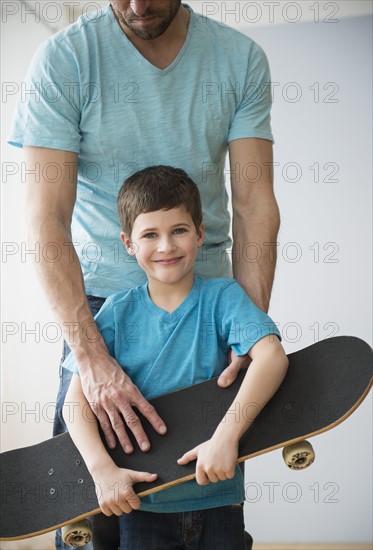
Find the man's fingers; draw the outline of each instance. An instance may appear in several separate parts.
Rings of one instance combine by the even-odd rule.
[[[126,454],[129,454],[133,452],[133,446],[127,434],[125,426],[119,410],[115,406],[108,407],[108,413],[101,405],[101,407],[94,403],[91,407],[99,422],[109,448],[115,448],[117,443],[115,435],[116,433],[117,438]]]
[[[94,385],[90,379],[82,377],[82,383],[83,391],[89,403],[97,403],[96,407],[91,405],[93,411],[98,419],[105,436],[106,441],[110,448],[115,447],[116,443],[115,433],[126,453],[133,452],[133,446],[128,436],[128,429],[132,432],[140,448],[144,451],[150,450],[150,443],[138,417],[131,407],[136,407],[158,433],[163,434],[167,432],[165,424],[152,405],[148,402],[119,365],[113,358],[108,357],[108,361],[100,371]]]
[[[110,418],[112,425],[117,437],[120,444],[126,454],[130,454],[134,451],[133,446],[129,438],[123,421],[118,410],[117,410],[115,418]]]
[[[148,451],[150,448],[150,444],[147,436],[141,424],[140,420],[129,403],[126,403],[120,410],[122,415],[125,423],[128,428],[133,434],[139,446],[142,451]]]
[[[233,363],[227,367],[221,374],[218,379],[218,385],[221,387],[227,387],[233,383],[236,378],[238,373],[240,369],[236,364],[237,363]]]
[[[227,387],[232,384],[237,377],[238,373],[241,369],[249,366],[251,359],[248,355],[238,356],[232,351],[230,357],[231,362],[221,374],[218,379],[218,385],[221,387]]]
[[[157,413],[154,407],[142,396],[140,392],[138,392],[138,398],[136,404],[138,409],[142,414],[148,420],[152,426],[159,434],[163,435],[167,432],[167,428],[164,422],[161,418]]]
[[[111,422],[106,412],[100,407],[96,406],[92,406],[92,409],[96,416],[99,422],[107,444],[113,450],[116,446],[116,439],[113,431],[111,426]]]
[[[155,409],[141,394],[134,385],[135,390],[131,402],[151,424],[156,431],[162,435],[167,432],[167,428],[163,421],[157,413]],[[146,451],[150,450],[150,443],[138,417],[134,412],[132,406],[128,403],[120,408],[126,424],[133,434],[141,450]]]
[[[150,450],[150,444],[147,436],[141,424],[140,420],[128,402],[119,408],[114,405],[107,407],[105,411],[102,406],[98,406],[92,407],[99,421],[107,443],[110,448],[115,448],[116,442],[115,433],[125,453],[129,454],[133,452],[133,446],[128,436],[127,429],[131,430],[141,450],[146,451]]]

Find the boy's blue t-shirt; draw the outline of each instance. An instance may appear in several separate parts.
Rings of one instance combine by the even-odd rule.
[[[270,73],[265,53],[253,40],[232,28],[193,12],[189,6],[190,20],[186,40],[174,61],[166,69],[159,69],[144,58],[125,35],[108,5],[100,11],[80,17],[78,21],[47,40],[36,52],[22,88],[8,140],[11,145],[42,147],[78,153],[78,175],[77,198],[73,214],[72,237],[82,268],[87,295],[105,296],[146,283],[146,277],[134,258],[128,255],[121,243],[116,204],[118,192],[124,180],[137,171],[149,166],[163,164],[182,168],[197,184],[201,195],[204,221],[206,228],[204,246],[200,249],[196,263],[196,273],[205,278],[232,276],[229,257],[225,250],[230,248],[228,200],[225,184],[225,161],[228,145],[233,140],[244,138],[272,139],[270,123]],[[251,163],[231,166],[232,176],[240,185],[250,185]],[[57,166],[46,166],[44,175],[52,184],[62,175]],[[73,167],[66,164],[67,173],[73,178]]]
[[[244,355],[263,337],[270,334],[280,337],[279,331],[272,320],[252,302],[235,280],[213,279],[205,280],[196,276],[193,289],[177,309],[169,313],[155,305],[148,295],[147,284],[115,294],[107,299],[95,320],[111,354],[123,368],[144,396],[148,399],[204,381],[220,374],[227,365],[227,357],[230,347],[239,355]],[[193,480],[145,497],[141,498],[141,511],[168,512],[187,511],[227,505],[242,502],[244,498],[243,476],[237,465],[235,478],[201,487]],[[79,373],[72,353],[63,364],[66,369]]]

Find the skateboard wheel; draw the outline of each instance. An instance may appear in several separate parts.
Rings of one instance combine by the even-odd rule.
[[[308,467],[313,463],[315,458],[315,454],[312,445],[307,441],[305,440],[288,446],[283,449],[283,458],[287,466],[291,469],[295,470],[299,470],[304,469]]]
[[[87,544],[91,541],[92,535],[92,530],[90,522],[88,520],[84,520],[79,522],[62,527],[62,538],[64,543],[69,546],[75,547],[79,547],[83,546]]]

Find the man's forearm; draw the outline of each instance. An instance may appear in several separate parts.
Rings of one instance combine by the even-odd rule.
[[[51,242],[58,252],[58,261],[52,262],[43,256],[40,262],[36,263],[36,269],[51,308],[61,326],[65,339],[79,361],[79,357],[88,357],[106,352],[106,346],[95,324],[86,298],[84,285],[80,263],[71,240],[70,233],[63,224],[56,219],[47,219],[29,223],[29,240],[33,245],[38,244],[42,250],[51,249]]]
[[[70,227],[76,198],[78,161],[76,153],[60,150],[32,147],[24,147],[24,153],[28,176],[26,180],[28,237],[30,244],[55,253],[55,259],[42,254],[41,261],[34,264],[52,310],[61,325],[65,339],[73,350],[76,357],[80,356],[87,359],[98,354],[100,350],[106,351],[106,347],[96,328],[87,302],[80,263],[72,242]],[[49,180],[47,166],[58,166],[59,179]],[[39,166],[39,170],[43,177],[37,179],[32,176],[35,166]]]
[[[234,277],[245,290],[256,305],[264,311],[268,311],[276,264],[276,243],[280,220],[278,207],[274,198],[270,197],[266,200],[261,202],[260,206],[251,208],[246,210],[238,208],[234,209],[233,226],[233,243],[232,260]]]
[[[232,175],[231,179],[233,216],[233,250],[232,259],[234,276],[256,305],[266,312],[268,311],[276,263],[276,241],[280,223],[279,210],[273,190],[273,160],[272,143],[268,140],[253,138],[233,140],[229,145],[230,165],[236,167],[240,176]],[[250,179],[249,174],[243,172],[245,166],[255,166],[255,175]]]

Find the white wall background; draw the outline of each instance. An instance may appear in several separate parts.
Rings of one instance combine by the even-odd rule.
[[[274,95],[273,106],[273,129],[275,137],[276,191],[282,214],[282,226],[278,241],[279,260],[270,314],[280,325],[286,350],[290,353],[335,333],[357,335],[372,344],[371,249],[371,219],[372,81],[371,66],[372,36],[371,1],[344,1],[335,2],[190,2],[193,8],[240,29],[264,47],[271,64]],[[23,12],[16,1],[2,3],[2,265],[2,396],[1,451],[31,444],[50,436],[59,360],[62,344],[59,333],[34,272],[35,255],[27,253],[21,152],[5,144],[17,93],[35,48],[52,32],[41,22]],[[245,508],[247,528],[259,542],[368,542],[372,540],[372,400],[370,396],[352,417],[336,429],[313,440],[317,456],[314,466],[303,472],[290,472],[283,466],[280,451],[251,460],[246,465],[247,502]],[[55,29],[69,21],[69,11],[59,20],[50,7],[44,14]],[[29,546],[9,545],[14,548],[33,548]]]

